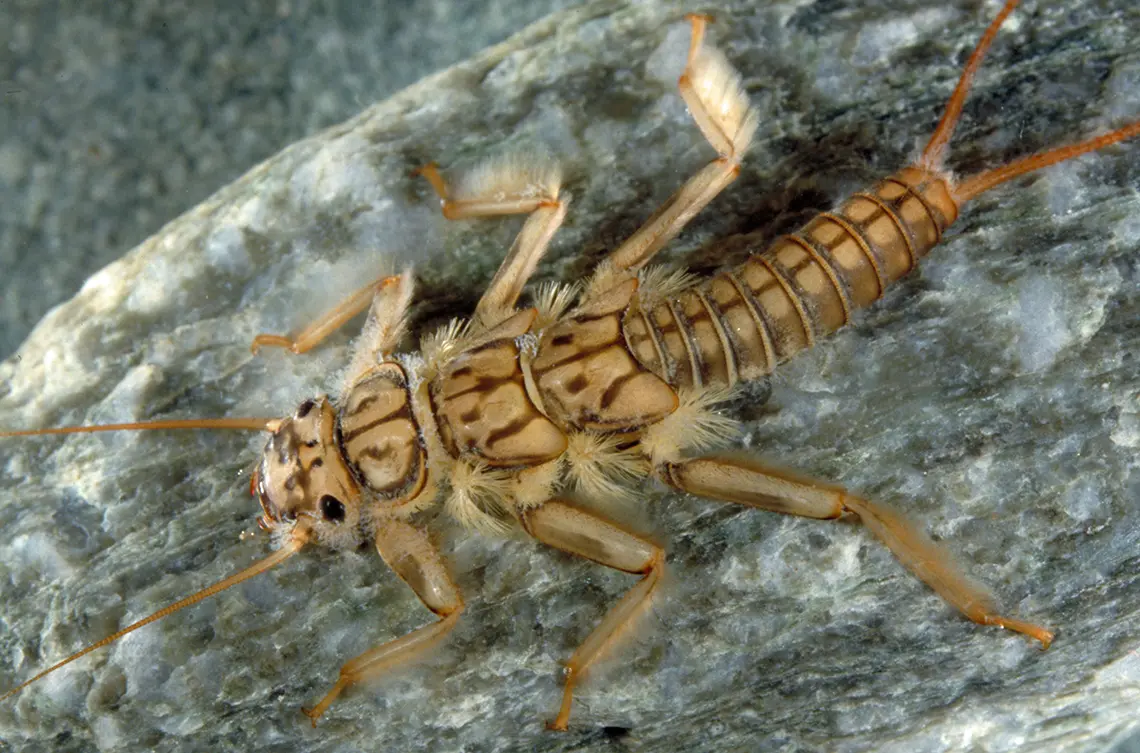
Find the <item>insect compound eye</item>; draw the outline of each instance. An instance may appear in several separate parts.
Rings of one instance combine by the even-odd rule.
[[[343,520],[345,516],[345,508],[342,502],[330,495],[323,495],[319,501],[319,507],[324,518],[329,521],[335,522],[339,522]]]

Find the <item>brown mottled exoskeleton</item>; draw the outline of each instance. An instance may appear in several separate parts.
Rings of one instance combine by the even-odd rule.
[[[918,528],[874,501],[737,456],[707,454],[710,447],[733,432],[734,422],[715,411],[737,383],[758,378],[851,320],[852,312],[876,300],[939,242],[965,202],[1012,178],[1140,134],[1140,122],[957,181],[943,169],[945,151],[974,73],[1016,0],[1010,0],[984,33],[920,159],[733,268],[704,281],[647,267],[654,255],[735,178],[758,123],[737,75],[723,56],[703,41],[707,18],[691,16],[692,38],[680,92],[717,157],[687,182],[641,229],[612,253],[581,288],[547,287],[530,307],[517,306],[523,288],[568,210],[556,169],[519,160],[492,163],[459,186],[450,188],[433,165],[421,171],[440,196],[448,219],[523,213],[530,217],[468,322],[454,322],[422,340],[418,354],[398,354],[414,292],[410,273],[384,278],[363,288],[295,337],[260,335],[253,349],[273,344],[302,354],[366,307],[368,319],[339,398],[307,399],[287,418],[195,420],[12,432],[0,436],[147,428],[236,428],[265,430],[272,434],[250,485],[264,510],[258,521],[280,545],[268,558],[63,660],[3,695],[7,699],[33,681],[143,625],[263,572],[312,543],[343,549],[370,542],[438,620],[348,661],[331,690],[305,713],[315,722],[343,690],[423,652],[453,630],[465,606],[440,554],[414,515],[439,500],[455,519],[478,530],[497,531],[514,524],[544,544],[641,577],[568,660],[562,705],[551,727],[566,729],[575,684],[649,603],[663,576],[664,549],[568,499],[573,495],[602,500],[649,476],[694,495],[810,518],[859,520],[923,581],[972,621],[1020,632],[1048,647],[1054,634],[1037,624],[1004,616]]]

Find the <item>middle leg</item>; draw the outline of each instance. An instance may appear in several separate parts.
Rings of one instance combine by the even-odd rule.
[[[547,725],[554,730],[566,730],[570,713],[574,687],[588,669],[619,637],[649,603],[649,599],[659,584],[664,570],[664,552],[660,547],[598,516],[580,509],[560,500],[552,500],[520,514],[526,532],[546,544],[612,568],[643,576],[606,615],[565,664],[565,683],[561,707],[555,720]]]
[[[514,155],[507,159],[491,160],[476,169],[453,190],[448,187],[434,164],[427,165],[416,172],[428,180],[440,199],[443,215],[449,220],[525,213],[529,216],[475,309],[475,319],[490,329],[510,315],[521,292],[566,215],[568,199],[559,197],[561,176],[558,169],[539,158],[525,159]]]

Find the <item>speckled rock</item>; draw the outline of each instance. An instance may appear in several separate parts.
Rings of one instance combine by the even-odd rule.
[[[1052,649],[960,619],[858,527],[786,518],[666,493],[653,485],[612,513],[667,546],[670,576],[664,593],[634,639],[581,689],[568,734],[544,731],[559,696],[558,667],[633,580],[515,538],[494,540],[434,522],[470,609],[451,641],[426,662],[345,697],[312,730],[297,709],[324,693],[344,659],[427,622],[429,615],[374,554],[314,551],[236,589],[138,632],[0,705],[0,741],[14,750],[431,750],[1132,751],[1140,692],[1140,213],[1138,144],[1124,145],[996,190],[970,205],[950,240],[854,325],[744,394],[731,408],[746,424],[742,445],[768,458],[889,502],[921,522],[1013,611],[1059,631]],[[280,415],[314,392],[335,389],[350,349],[348,332],[306,358],[247,352],[253,334],[297,326],[386,265],[417,264],[423,326],[469,310],[510,242],[518,221],[445,224],[412,168],[431,158],[451,170],[504,150],[542,150],[564,161],[574,204],[538,279],[577,280],[710,155],[673,88],[688,38],[680,2],[605,2],[545,20],[498,46],[270,159],[89,280],[73,301],[51,313],[1,371],[0,426],[19,428],[164,416]],[[0,459],[1,678],[7,687],[69,652],[265,555],[265,537],[241,537],[257,512],[245,489],[261,438],[220,432],[109,435],[4,442]],[[889,2],[716,3],[713,36],[742,71],[762,124],[742,177],[687,230],[664,259],[706,271],[741,258],[709,242],[745,232],[762,244],[912,157],[932,127],[962,63],[995,7]],[[1126,0],[1025,7],[999,36],[952,148],[951,165],[964,174],[1121,123],[1140,114],[1140,65],[1133,44],[1140,13]]]
[[[11,355],[39,319],[55,305],[74,295],[86,278],[239,175],[292,142],[345,119],[429,73],[462,60],[555,10],[573,4],[571,0],[482,0],[478,4],[441,0],[406,0],[381,4],[272,0],[263,2],[137,0],[127,3],[0,2],[0,252],[0,358]]]

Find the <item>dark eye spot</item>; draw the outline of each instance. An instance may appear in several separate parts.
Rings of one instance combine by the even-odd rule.
[[[298,420],[308,415],[315,406],[315,402],[311,399],[303,402],[298,408],[295,415]]]
[[[345,516],[345,508],[342,502],[330,495],[323,495],[319,501],[319,506],[323,517],[327,520],[335,522],[339,522],[343,520]]]

